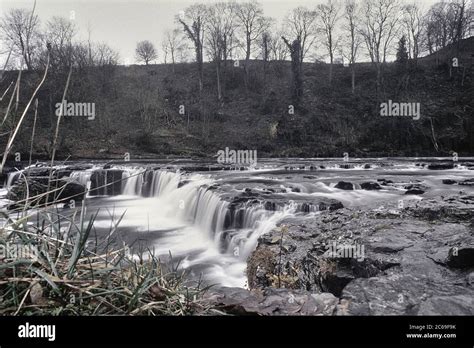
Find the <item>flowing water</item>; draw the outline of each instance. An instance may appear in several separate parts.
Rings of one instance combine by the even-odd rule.
[[[119,226],[123,241],[134,249],[145,246],[164,259],[171,257],[194,279],[202,277],[207,284],[246,287],[245,267],[248,256],[254,249],[259,237],[272,229],[285,218],[306,214],[318,214],[321,207],[318,202],[334,199],[342,203],[345,207],[360,208],[376,208],[382,205],[398,205],[400,201],[417,200],[462,191],[474,194],[474,186],[446,185],[442,183],[443,178],[461,181],[474,177],[474,171],[461,164],[450,170],[429,170],[415,163],[421,163],[424,159],[391,159],[355,160],[349,165],[333,159],[276,159],[260,161],[256,168],[240,170],[205,170],[209,163],[181,163],[170,165],[156,162],[114,165],[105,171],[99,163],[90,169],[72,171],[69,176],[74,180],[92,189],[85,202],[89,216],[99,210],[95,224],[96,232],[105,234],[113,224],[121,220]],[[365,182],[377,182],[379,178],[394,182],[377,190],[363,190],[360,185]],[[421,185],[427,189],[423,195],[405,195],[407,184]],[[7,179],[2,194],[18,179],[19,173],[11,173]],[[335,187],[339,181],[354,183],[354,190],[343,190]]]

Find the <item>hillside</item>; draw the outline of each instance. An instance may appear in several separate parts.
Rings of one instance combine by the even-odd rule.
[[[218,150],[226,148],[258,150],[259,156],[293,157],[340,156],[347,151],[352,157],[446,155],[456,151],[460,155],[474,155],[473,76],[472,61],[463,69],[451,69],[445,64],[432,64],[434,55],[421,59],[417,65],[412,62],[406,66],[391,62],[383,67],[383,81],[377,93],[375,67],[365,64],[356,65],[356,90],[352,95],[350,69],[341,65],[335,65],[332,86],[328,83],[329,65],[305,63],[303,67],[304,90],[302,103],[290,114],[292,80],[290,61],[250,61],[247,87],[243,63],[236,67],[230,61],[223,69],[223,100],[217,101],[214,63],[204,63],[204,87],[201,95],[197,82],[197,71],[194,64],[134,66],[111,66],[74,70],[66,99],[70,102],[95,103],[96,118],[90,121],[85,117],[64,117],[61,124],[59,158],[120,158],[127,152],[134,156],[214,156]],[[34,158],[49,158],[56,121],[55,105],[60,102],[68,71],[52,71],[38,94],[39,101],[37,127],[33,144]],[[408,117],[380,117],[380,103],[389,101],[421,103],[421,117],[418,121]],[[40,78],[40,72],[23,72],[19,108],[8,121],[10,128],[19,116]],[[29,152],[34,112],[30,110],[11,153],[19,152],[26,157]],[[0,87],[3,92],[17,76],[17,71],[6,71]],[[473,38],[462,41],[463,57],[473,56]],[[10,98],[4,98],[0,105],[3,115]],[[3,147],[7,139],[4,134],[1,139]],[[438,56],[449,56],[444,51]]]

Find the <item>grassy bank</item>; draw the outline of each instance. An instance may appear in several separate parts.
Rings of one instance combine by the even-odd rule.
[[[119,230],[120,217],[116,223],[112,222],[109,232],[105,237],[99,238],[94,235],[94,223],[97,212],[86,222],[85,205],[65,216],[54,204],[47,207],[28,211],[18,211],[15,219],[3,213],[5,222],[0,231],[0,314],[7,315],[204,315],[221,313],[206,304],[204,296],[208,289],[198,283],[190,286],[184,273],[166,265],[153,255],[152,250],[144,249],[138,254],[131,255],[127,245],[120,248],[115,247]]]

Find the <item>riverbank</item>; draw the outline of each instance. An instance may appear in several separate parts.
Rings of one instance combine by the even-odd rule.
[[[473,315],[474,301],[474,195],[461,195],[409,202],[405,207],[389,206],[368,210],[341,209],[333,212],[329,211],[307,219],[291,218],[281,222],[278,227],[260,238],[256,249],[248,260],[247,274],[252,291],[245,295],[239,292],[239,303],[231,303],[232,292],[223,297],[222,303],[235,307],[241,312],[259,314],[389,315]],[[286,289],[274,289],[278,284]]]

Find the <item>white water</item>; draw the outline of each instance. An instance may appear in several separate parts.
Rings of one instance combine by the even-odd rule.
[[[244,287],[246,283],[245,271],[247,258],[254,249],[259,236],[271,230],[283,218],[295,212],[295,206],[276,212],[267,211],[261,206],[251,206],[244,208],[241,228],[224,231],[226,217],[229,213],[229,203],[219,197],[221,195],[208,187],[220,181],[206,175],[196,174],[184,175],[179,172],[153,171],[151,181],[151,197],[142,197],[145,193],[143,189],[147,176],[144,169],[132,169],[123,173],[122,195],[102,199],[101,206],[113,207],[115,220],[124,213],[125,214],[119,226],[125,231],[138,239],[147,239],[148,246],[153,249],[156,255],[166,257],[170,252],[174,259],[181,259],[181,266],[197,278],[201,272],[208,283],[217,283],[222,285]],[[100,214],[95,223],[96,228],[110,228],[110,208]],[[179,187],[182,180],[186,182]]]
[[[439,194],[439,190],[458,190],[473,191],[470,187],[440,185],[441,178],[464,179],[473,173],[462,169],[444,171],[441,177],[433,172],[414,177],[414,173],[422,173],[424,169],[409,165],[404,171],[395,168],[370,170],[331,170],[312,172],[310,178],[304,178],[305,171],[272,173],[272,171],[222,172],[205,175],[125,167],[122,177],[122,195],[108,197],[90,197],[87,201],[88,211],[92,213],[101,208],[94,226],[107,232],[111,225],[111,215],[116,222],[122,214],[125,214],[118,228],[126,236],[128,241],[141,240],[159,256],[167,256],[170,252],[175,260],[182,260],[180,265],[197,278],[202,274],[207,283],[216,283],[227,286],[245,286],[246,280],[245,271],[247,258],[255,248],[258,238],[272,229],[283,219],[296,214],[298,204],[316,201],[320,197],[337,199],[347,206],[377,206],[402,199],[419,199],[418,196],[404,196],[404,189],[399,186],[387,186],[377,191],[354,190],[348,191],[335,188],[335,184],[341,180],[353,182],[359,188],[358,182],[373,181],[379,176],[396,175],[396,181],[410,182],[414,179],[420,179],[432,189],[422,197],[427,197],[431,192]],[[276,212],[265,210],[264,206],[256,204],[241,204],[234,213],[234,224],[229,223],[230,204],[222,198],[224,190],[212,189],[216,183],[238,195],[247,186],[261,194],[265,188],[271,188],[285,198],[287,205],[278,207]],[[90,182],[92,174],[98,167],[89,170],[73,172],[70,177],[85,185]],[[8,178],[6,187],[10,187],[18,173],[11,173]],[[315,205],[308,209],[315,213]],[[300,202],[291,204],[291,199]]]

